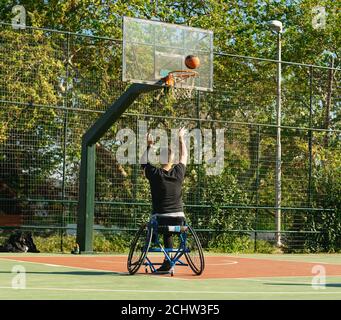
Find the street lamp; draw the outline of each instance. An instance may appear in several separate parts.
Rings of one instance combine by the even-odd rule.
[[[279,33],[282,33],[283,26],[281,21],[276,20],[272,20],[268,22],[269,27],[273,30]]]
[[[282,24],[283,23],[277,20],[273,20],[268,22],[269,28],[277,33],[277,75],[276,110],[276,132],[277,130],[276,139],[276,163],[275,170],[276,174],[275,181],[275,213],[276,235],[276,244],[278,247],[282,247],[281,236],[281,36],[283,28]]]

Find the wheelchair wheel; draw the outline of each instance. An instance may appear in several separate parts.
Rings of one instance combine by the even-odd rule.
[[[186,244],[185,256],[188,263],[193,272],[197,275],[199,275],[203,272],[205,264],[204,263],[204,257],[202,248],[198,237],[192,227],[188,226]]]
[[[148,224],[143,224],[138,231],[135,236],[131,244],[127,264],[128,270],[130,274],[135,274],[139,269],[144,262],[148,251],[150,246],[151,241],[153,232],[152,228],[148,228]]]

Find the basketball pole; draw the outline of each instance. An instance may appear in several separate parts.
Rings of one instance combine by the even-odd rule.
[[[130,86],[85,133],[82,138],[81,161],[79,183],[79,199],[77,211],[77,242],[81,253],[93,253],[93,229],[94,221],[95,199],[95,174],[96,152],[96,144],[100,139],[120,117],[125,111],[141,94],[160,89],[163,87],[157,85],[141,84],[134,83]]]

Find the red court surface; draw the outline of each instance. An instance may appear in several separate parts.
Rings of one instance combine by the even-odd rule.
[[[204,273],[200,276],[195,276],[192,272],[189,267],[177,266],[175,270],[175,276],[179,277],[195,279],[236,278],[274,277],[311,276],[313,267],[317,265],[323,265],[328,275],[341,276],[341,264],[319,263],[312,263],[296,261],[290,261],[280,260],[249,258],[243,258],[231,256],[205,256],[205,268]],[[128,274],[126,266],[127,256],[110,256],[94,255],[92,256],[2,256],[1,259],[45,264],[57,266],[77,268]],[[142,266],[137,274],[145,274]],[[152,262],[158,262],[157,258],[155,258]]]

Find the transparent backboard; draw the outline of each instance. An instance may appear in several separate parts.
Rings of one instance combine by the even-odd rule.
[[[199,74],[194,80],[194,88],[207,91],[212,91],[213,85],[213,32],[208,30],[148,20],[125,17],[123,19],[123,81],[127,81],[138,83],[156,84],[171,71],[185,70],[189,70],[185,65],[185,57],[189,55],[194,55],[200,58],[200,67],[194,70]],[[187,85],[181,84],[181,88]]]

